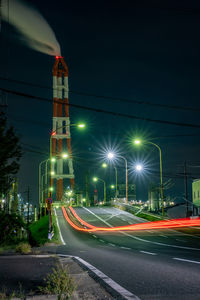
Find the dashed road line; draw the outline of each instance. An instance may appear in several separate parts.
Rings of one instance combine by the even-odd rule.
[[[131,235],[125,232],[119,230],[120,234],[121,232],[122,234],[137,240],[148,243],[157,245],[169,247],[183,249],[189,250],[200,251],[200,248],[195,248],[183,246],[174,245],[168,244],[157,242],[147,240],[134,236]],[[88,209],[89,208],[83,207],[83,208],[95,216],[104,223],[108,226],[112,228],[113,226],[97,215],[93,212]]]
[[[117,245],[110,243],[107,244],[115,247]]]
[[[142,253],[152,255],[156,255],[158,254],[146,251],[139,251]]]
[[[186,262],[198,264],[200,264],[200,261],[196,261],[184,259],[178,258],[172,258],[175,260]]]
[[[101,239],[99,239],[99,241],[105,243],[105,241]]]
[[[131,250],[131,248],[120,246],[121,249],[130,250]]]
[[[97,236],[93,234],[92,236],[96,238],[97,238]]]

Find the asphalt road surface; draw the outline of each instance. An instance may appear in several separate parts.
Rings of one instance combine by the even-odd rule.
[[[122,232],[102,233],[98,232],[87,233],[79,232],[70,227],[64,218],[61,209],[57,209],[58,219],[62,235],[66,245],[60,246],[55,249],[56,253],[75,255],[82,258],[100,270],[119,284],[126,289],[136,295],[141,299],[149,300],[156,299],[174,299],[179,300],[200,299],[200,238],[180,233],[174,230],[148,230],[141,232]],[[111,207],[75,208],[77,214],[87,222],[97,226],[117,226],[142,222],[142,220],[126,212]]]

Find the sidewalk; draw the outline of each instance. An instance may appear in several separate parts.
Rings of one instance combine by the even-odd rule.
[[[102,299],[109,300],[116,299],[111,296],[100,284],[89,276],[87,271],[85,270],[76,262],[72,258],[68,257],[61,258],[55,255],[18,255],[12,254],[10,255],[0,255],[0,288],[1,292],[5,289],[9,293],[15,291],[19,295],[20,293],[20,298],[11,298],[13,299],[42,300],[46,299],[53,300],[58,298],[54,295],[50,296],[39,294],[38,287],[44,284],[43,280],[50,271],[58,262],[69,267],[69,274],[74,278],[77,287],[71,299],[74,300],[104,300]],[[0,299],[4,299],[0,297]]]

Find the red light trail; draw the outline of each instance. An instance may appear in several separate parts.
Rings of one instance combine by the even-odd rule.
[[[110,228],[106,227],[97,227],[90,224],[86,222],[78,216],[74,209],[71,207],[69,208],[71,212],[76,219],[78,221],[83,225],[89,228],[83,228],[76,225],[69,217],[64,207],[62,207],[63,214],[68,223],[75,229],[81,231],[87,232],[96,231],[106,231],[110,232],[117,231],[135,231],[153,229],[167,229],[184,227],[195,226],[200,226],[200,219],[199,217],[191,219],[190,218],[186,218],[169,220],[156,221],[152,222],[135,224],[130,225],[120,226]]]

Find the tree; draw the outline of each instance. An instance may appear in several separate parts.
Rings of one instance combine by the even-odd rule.
[[[19,169],[19,161],[21,157],[22,153],[21,151],[21,147],[19,143],[19,139],[16,135],[12,126],[8,126],[7,124],[7,120],[4,114],[5,113],[0,112],[0,194],[7,194],[7,193],[11,186],[14,178]]]

